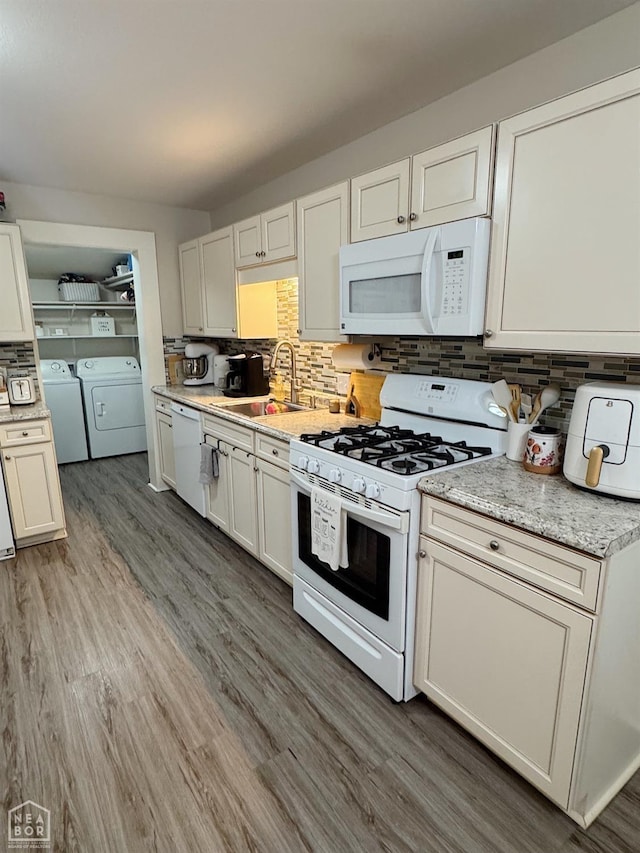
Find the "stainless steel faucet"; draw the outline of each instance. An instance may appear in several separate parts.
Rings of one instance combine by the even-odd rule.
[[[270,371],[274,370],[276,365],[278,356],[281,349],[285,347],[290,350],[291,370],[291,390],[290,394],[291,398],[291,402],[295,404],[297,400],[296,371],[296,362],[295,349],[293,343],[286,339],[277,342],[271,358],[270,367]]]

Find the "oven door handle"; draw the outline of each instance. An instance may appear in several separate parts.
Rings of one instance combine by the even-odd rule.
[[[381,524],[390,529],[397,530],[404,535],[408,530],[408,513],[404,513],[398,514],[376,510],[369,509],[358,504],[342,500],[342,509],[352,516],[363,520]],[[312,484],[298,474],[295,470],[291,469],[290,474],[292,482],[306,492],[310,493],[312,488]]]

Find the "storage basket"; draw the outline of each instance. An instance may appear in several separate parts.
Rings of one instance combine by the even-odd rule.
[[[115,336],[115,322],[114,318],[107,314],[102,314],[96,313],[91,316],[91,327],[93,336]]]
[[[61,301],[88,302],[95,302],[100,301],[100,297],[99,286],[97,282],[62,282],[58,284],[59,293]]]

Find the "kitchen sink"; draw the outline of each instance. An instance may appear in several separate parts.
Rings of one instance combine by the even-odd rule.
[[[236,403],[224,406],[224,410],[230,412],[251,418],[274,414],[281,414],[300,411],[310,411],[309,407],[299,405],[288,402],[275,403],[274,401],[259,401],[253,402]],[[267,410],[272,407],[276,410]]]

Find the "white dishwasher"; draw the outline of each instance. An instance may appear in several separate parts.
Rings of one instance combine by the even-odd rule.
[[[11,524],[2,469],[0,466],[0,560],[8,559],[15,556],[15,549]]]
[[[176,491],[181,498],[204,517],[206,513],[205,504],[205,486],[199,482],[202,436],[201,418],[199,411],[172,402],[171,407],[172,429],[175,465]]]

